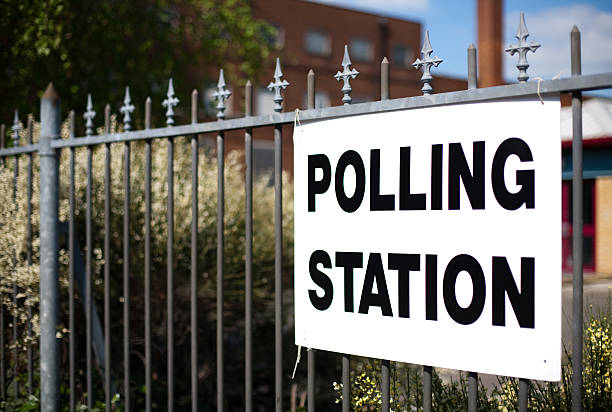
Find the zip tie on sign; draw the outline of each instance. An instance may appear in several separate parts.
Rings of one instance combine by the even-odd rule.
[[[292,376],[292,380],[294,380],[295,374],[299,363],[301,358],[301,352],[302,346],[300,345],[299,344],[297,352],[297,356],[293,371]],[[296,109],[296,114],[297,116],[297,111],[300,109]]]
[[[540,77],[535,77],[533,78],[538,80],[537,87],[537,94],[540,101],[543,106],[544,104],[544,102],[541,95],[540,90],[541,81],[542,83],[543,79]],[[562,74],[563,70],[558,73],[558,74],[554,76],[551,80],[555,80],[559,78],[560,78],[561,74]]]
[[[540,101],[543,106],[544,104],[544,102],[541,95],[540,90],[540,85],[543,80],[541,77],[537,77],[533,78],[538,80],[537,87],[537,94]]]
[[[299,117],[299,112],[300,112],[299,108],[296,108],[295,111],[294,124],[294,128],[298,127],[296,126],[301,126],[301,123]]]

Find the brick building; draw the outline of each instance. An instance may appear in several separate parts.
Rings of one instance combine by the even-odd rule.
[[[391,98],[421,95],[420,73],[411,66],[421,50],[423,29],[420,23],[326,5],[303,0],[252,0],[254,15],[274,25],[284,77],[291,85],[284,93],[284,111],[306,107],[306,73],[312,68],[317,76],[316,107],[342,105],[341,84],[333,76],[341,67],[344,44],[348,45],[353,65],[361,74],[351,83],[353,103],[380,99],[380,62],[385,55],[390,60]],[[607,273],[612,273],[612,201],[612,102],[608,99],[585,99],[584,109],[584,218],[585,270]],[[478,87],[486,87],[504,84],[502,68],[503,46],[503,0],[477,0],[478,66]],[[562,96],[563,194],[563,270],[571,271],[571,119],[568,96]],[[254,140],[255,167],[260,171],[273,169],[272,129],[255,129]],[[436,75],[434,70],[433,93],[466,89],[466,80]],[[255,114],[272,113],[272,94],[261,83],[254,91]],[[285,126],[283,134],[284,151],[283,160],[285,169],[291,173],[293,168],[292,126]],[[234,90],[229,116],[241,116],[242,91]],[[229,134],[226,145],[230,149],[243,149],[243,135]],[[270,81],[274,62],[270,61]]]
[[[306,75],[311,68],[316,73],[316,108],[342,105],[341,83],[332,76],[341,68],[344,45],[348,45],[349,53],[354,67],[360,74],[351,82],[353,103],[380,100],[380,64],[384,56],[390,61],[390,98],[408,97],[421,94],[421,73],[410,65],[419,57],[422,44],[422,27],[420,23],[301,0],[252,0],[253,11],[255,16],[269,23],[276,28],[276,41],[284,77],[291,85],[284,91],[284,111],[292,111],[296,108],[304,109],[306,105]],[[272,130],[264,128],[254,130],[254,153],[256,172],[273,168]],[[273,113],[272,93],[263,86],[272,79],[274,68],[271,58],[268,78],[254,86],[254,115]],[[459,90],[467,88],[467,80],[436,75],[434,70],[433,93]],[[283,156],[284,168],[292,174],[293,166],[292,130],[290,126],[285,126],[283,134]],[[234,94],[229,103],[228,117],[241,116],[243,94],[241,90],[232,90]],[[226,141],[227,149],[243,149],[243,137],[229,134]],[[431,40],[435,49],[435,39]]]
[[[584,178],[583,199],[584,266],[585,270],[608,274],[612,273],[612,193],[612,99],[592,98],[583,102],[583,174]],[[563,269],[569,271],[572,267],[572,258],[571,254],[572,218],[571,200],[572,196],[572,143],[572,120],[571,107],[561,107],[562,169],[563,182],[562,191],[563,249]]]
[[[376,100],[380,98],[380,64],[384,56],[389,59],[391,70],[391,98],[412,96],[421,94],[420,72],[410,66],[419,55],[422,44],[422,28],[420,23],[388,17],[301,0],[253,0],[252,4],[255,16],[272,24],[277,30],[277,43],[281,50],[280,57],[285,78],[292,84],[286,93],[285,110],[306,106],[306,75],[309,69],[313,69],[317,76],[317,107],[342,104],[341,84],[333,76],[341,67],[344,45],[348,45],[349,53],[354,66],[360,73],[356,80],[352,82],[354,103]],[[464,89],[468,86],[465,80],[434,75],[433,86],[436,93]],[[270,92],[262,90],[255,98],[256,111],[263,114],[272,110]]]

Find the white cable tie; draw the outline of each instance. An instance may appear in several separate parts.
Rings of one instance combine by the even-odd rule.
[[[544,105],[544,101],[541,95],[540,90],[540,86],[543,79],[539,77],[537,77],[533,78],[538,80],[537,87],[537,94],[540,101],[542,105]]]
[[[292,380],[294,380],[296,371],[301,358],[301,352],[302,346],[300,345],[299,344],[297,352],[297,356],[293,371],[292,376]],[[300,109],[296,109],[296,114],[297,112]]]
[[[294,124],[294,128],[298,127],[296,126],[301,126],[301,123],[299,117],[299,112],[300,112],[299,108],[296,108],[295,111]]]

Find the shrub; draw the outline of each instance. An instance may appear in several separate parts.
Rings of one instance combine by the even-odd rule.
[[[27,265],[26,213],[27,209],[25,161],[22,155],[15,208],[13,200],[12,158],[7,159],[6,167],[0,166],[0,224],[3,229],[0,246],[0,285],[4,303],[10,314],[17,316],[20,338],[17,343],[22,350],[26,347],[25,333],[29,307],[36,307],[38,300],[39,195],[38,190],[38,158],[34,155],[32,212],[33,238],[33,264]],[[124,144],[112,144],[111,149],[111,205],[110,256],[104,256],[104,182],[105,146],[93,147],[92,166],[92,216],[93,260],[92,279],[93,294],[101,320],[103,313],[103,269],[107,262],[111,270],[111,292],[112,356],[116,381],[122,374],[122,362],[123,244]],[[202,396],[211,399],[206,392],[214,393],[215,385],[210,378],[215,360],[216,281],[217,162],[211,151],[200,147],[199,166],[198,262],[199,354]],[[244,251],[245,201],[243,153],[230,151],[225,160],[225,255],[224,266],[226,344],[228,353],[238,353],[225,361],[228,369],[241,367],[244,306]],[[152,144],[151,256],[153,359],[154,385],[164,392],[166,330],[167,170],[166,141],[157,139]],[[181,359],[189,353],[191,213],[191,138],[175,137],[174,142],[174,196],[175,356]],[[274,191],[270,184],[270,176],[259,176],[253,184],[253,266],[254,328],[259,337],[267,338],[273,331],[274,213]],[[131,146],[130,267],[133,388],[143,384],[144,265],[144,142],[132,142]],[[75,148],[75,217],[77,236],[82,253],[86,252],[85,232],[87,148]],[[290,283],[293,251],[293,217],[292,186],[288,176],[283,174],[283,208],[284,278]],[[67,296],[69,255],[62,238],[60,256],[60,285],[62,293],[62,326],[58,332],[67,348]],[[69,149],[64,149],[60,160],[60,221],[67,221],[69,213]],[[84,316],[81,309],[84,301],[76,287],[76,337],[78,345],[84,345]],[[189,369],[178,362],[175,372],[177,399],[188,390]],[[264,381],[270,374],[267,361],[254,364],[254,377]],[[228,370],[226,386],[229,399],[243,395],[239,385],[232,385],[233,376]],[[256,358],[265,359],[271,356],[263,345],[254,348]],[[35,343],[38,333],[38,314],[33,310],[34,335],[30,343]],[[17,285],[18,294],[16,304],[12,300],[13,285]],[[84,357],[78,356],[77,370],[84,366]],[[63,124],[62,138],[68,138],[67,124]],[[117,131],[117,124],[113,116],[111,132]],[[33,134],[37,140],[39,128],[37,123]],[[26,363],[22,358],[19,363],[21,371]]]
[[[597,411],[612,410],[612,323],[609,306],[595,313],[592,308],[585,314],[583,358],[583,411]],[[529,411],[570,411],[572,390],[571,384],[572,368],[572,357],[570,352],[566,350],[562,366],[562,378],[560,382],[531,381],[528,397]],[[357,411],[374,411],[380,409],[382,398],[380,387],[380,361],[367,358],[352,358],[357,362],[351,373],[351,409]],[[422,410],[422,367],[391,362],[390,410],[395,412],[402,411]],[[432,410],[439,411],[467,410],[468,402],[466,373],[460,372],[458,380],[442,380],[434,368],[432,376]],[[490,391],[479,381],[478,400],[478,411],[517,411],[518,405],[519,379],[499,376],[497,386]],[[336,393],[336,403],[342,402],[342,384],[334,382],[332,387]]]

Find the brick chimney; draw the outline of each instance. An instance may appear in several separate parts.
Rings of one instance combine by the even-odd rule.
[[[502,57],[503,53],[502,40],[502,30],[503,0],[477,0],[478,53],[478,87],[488,87],[504,84],[502,73]]]

